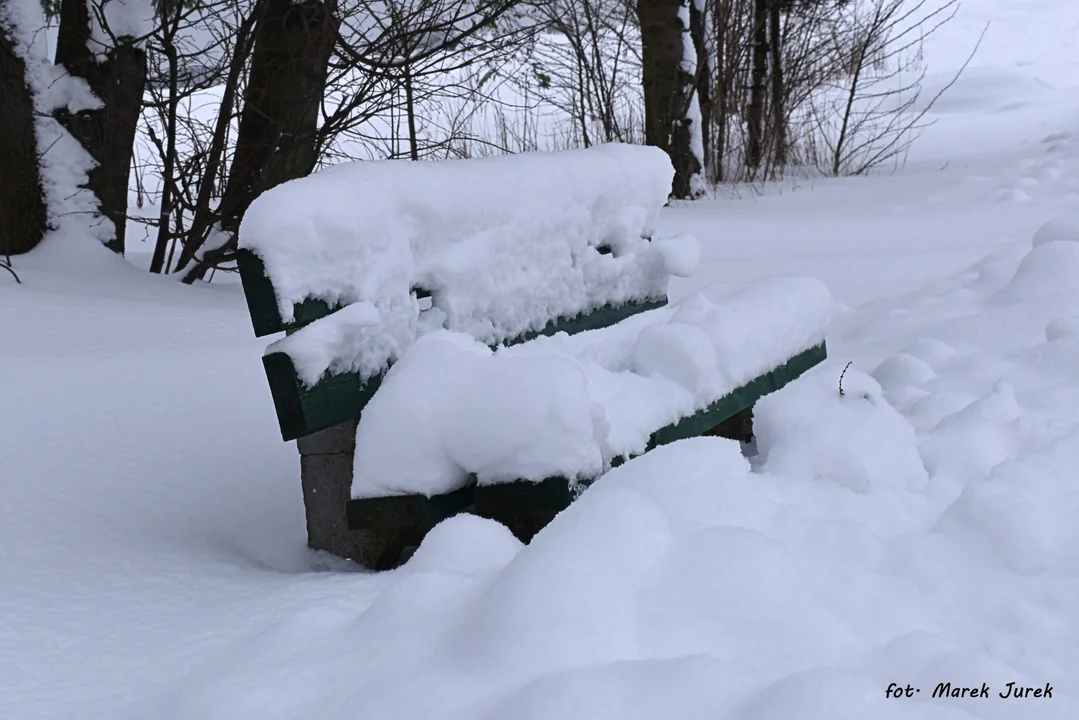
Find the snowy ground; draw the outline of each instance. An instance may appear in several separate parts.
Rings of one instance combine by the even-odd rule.
[[[887,177],[794,184],[670,212],[667,223],[697,232],[707,255],[703,275],[676,286],[677,297],[699,284],[790,274],[819,276],[845,306],[828,334],[832,361],[759,406],[760,457],[750,466],[722,439],[681,442],[610,473],[525,550],[496,525],[465,517],[443,524],[405,569],[375,576],[306,552],[296,454],[278,436],[254,338],[237,287],[184,288],[89,252],[53,247],[16,261],[24,286],[0,274],[0,621],[0,718],[703,718],[824,720],[1079,718],[1079,484],[1079,241],[1079,230],[1056,229],[1031,242],[1039,226],[1079,205],[1079,97],[1075,81],[1079,9],[1066,2],[978,0],[949,32],[971,44],[987,18],[995,22],[980,55],[903,173]],[[941,682],[991,689],[989,699],[929,697]],[[1006,682],[1054,690],[1052,698],[999,699]],[[885,698],[892,682],[919,690],[910,698]],[[837,393],[839,373],[849,360],[843,398]]]

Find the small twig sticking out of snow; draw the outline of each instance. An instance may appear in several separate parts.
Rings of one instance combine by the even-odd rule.
[[[15,272],[12,266],[10,256],[5,256],[0,262],[0,267],[8,271],[14,278],[17,284],[21,284],[21,280]]]
[[[853,361],[849,361],[846,365],[841,373],[839,380],[839,395],[844,397],[845,393],[842,384],[843,379],[847,370],[851,365]]]

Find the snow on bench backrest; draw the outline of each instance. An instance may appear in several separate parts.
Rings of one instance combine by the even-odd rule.
[[[292,322],[294,304],[318,298],[332,306],[351,306],[274,345],[291,353],[307,382],[326,369],[374,374],[426,329],[442,327],[467,333],[489,344],[542,328],[550,320],[627,302],[665,298],[670,275],[690,272],[694,263],[677,243],[649,242],[656,217],[668,198],[674,171],[666,154],[655,148],[614,144],[579,150],[433,162],[359,162],[334,166],[264,193],[249,207],[240,230],[240,246],[258,254],[272,283],[282,320]],[[435,309],[422,313],[412,288],[430,291]],[[599,253],[601,246],[610,246],[613,256]]]

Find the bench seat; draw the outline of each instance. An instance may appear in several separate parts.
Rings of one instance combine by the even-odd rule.
[[[605,329],[547,338],[493,353],[447,334],[427,337],[387,375],[382,391],[368,404],[357,431],[352,507],[360,507],[370,497],[439,497],[475,482],[476,511],[489,516],[508,491],[501,484],[517,485],[522,502],[536,493],[528,484],[562,485],[560,508],[574,492],[617,463],[674,440],[709,433],[752,407],[756,400],[786,384],[826,358],[824,335],[832,305],[826,289],[815,280],[789,279],[762,283],[733,294],[714,290],[674,305],[639,315]],[[356,510],[353,527],[365,527]]]

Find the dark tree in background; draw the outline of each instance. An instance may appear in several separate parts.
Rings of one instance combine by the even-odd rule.
[[[55,63],[64,66],[71,75],[84,79],[101,103],[100,109],[82,111],[76,114],[58,113],[57,118],[97,162],[97,166],[90,172],[88,186],[99,200],[101,213],[112,221],[116,233],[107,246],[119,254],[124,254],[128,200],[128,187],[134,143],[141,110],[146,80],[146,54],[131,37],[114,38],[107,49],[91,41],[90,14],[92,8],[103,19],[99,6],[86,0],[61,0]],[[99,60],[92,48],[105,55]]]
[[[755,170],[760,167],[763,155],[764,111],[769,48],[768,33],[769,0],[754,0],[749,97],[747,109],[747,139],[746,162],[748,167]]]
[[[697,78],[684,70],[684,35],[688,30],[679,14],[687,5],[680,0],[638,0],[637,9],[641,32],[642,54],[642,72],[645,112],[645,143],[666,150],[676,171],[671,194],[677,198],[689,198],[692,192],[691,181],[702,169],[691,148],[691,129],[686,117],[693,99]]]
[[[786,143],[786,113],[784,100],[785,90],[783,67],[782,19],[780,3],[774,1],[769,10],[769,50],[771,54],[771,74],[773,125],[773,136],[774,162],[776,166],[782,167],[787,163]]]
[[[300,178],[312,172],[318,159],[317,125],[327,77],[329,61],[337,38],[340,21],[336,1],[307,0],[298,3],[291,0],[268,0],[256,27],[254,45],[237,138],[228,181],[218,212],[219,228],[230,236],[228,242],[195,259],[204,242],[185,243],[176,271],[186,271],[184,281],[189,283],[202,279],[210,269],[231,257],[235,251],[236,235],[244,213],[259,194],[289,180]]]
[[[24,62],[16,53],[10,30],[0,23],[0,256],[20,254],[33,249],[41,240],[46,229],[47,213],[39,176],[38,151],[36,142],[34,104],[31,92],[26,83]]]

